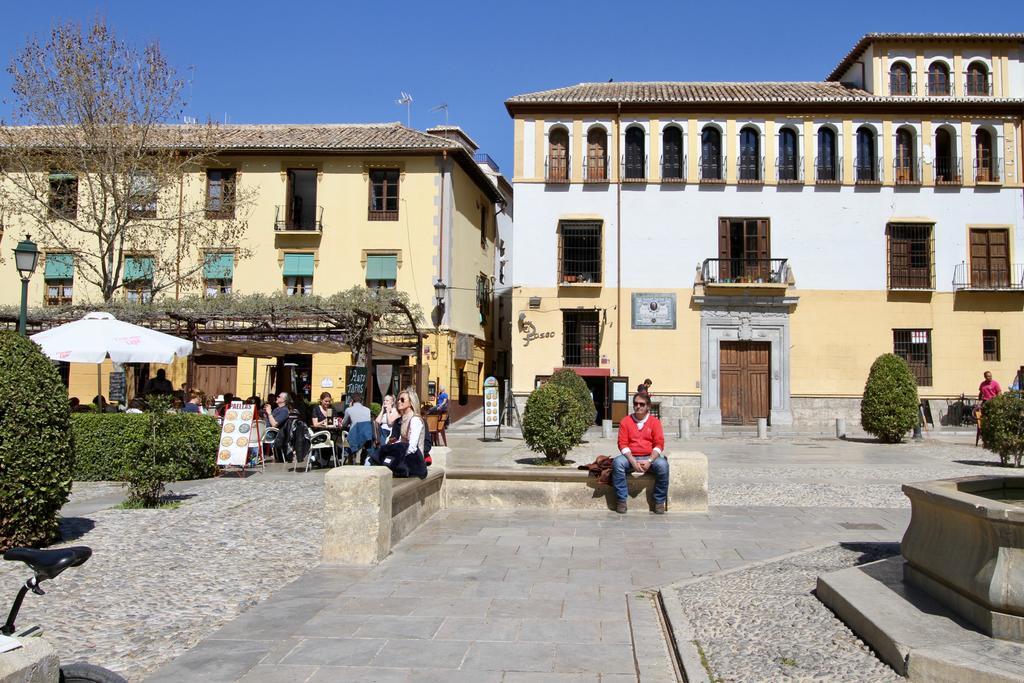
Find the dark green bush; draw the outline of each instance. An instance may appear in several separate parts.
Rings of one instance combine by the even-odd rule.
[[[41,353],[37,345],[13,332],[0,332],[0,462],[0,550],[19,545],[39,547],[60,540],[58,515],[70,492],[74,452],[67,392],[52,362]]]
[[[150,419],[149,414],[83,414],[72,414],[76,451],[74,476],[75,480],[122,480],[130,463],[140,457],[145,450]],[[218,424],[211,416],[191,414],[168,415],[163,428],[174,452],[169,481],[210,477],[215,470],[215,461],[220,431]]]
[[[548,382],[532,392],[527,401],[523,418],[522,429],[525,442],[531,450],[542,453],[550,460],[564,461],[565,455],[574,447],[580,443],[584,434],[592,422],[590,408],[579,400],[579,396],[564,386]]]
[[[591,417],[591,423],[596,422],[596,408],[589,388],[584,380],[575,371],[568,369],[560,369],[553,373],[547,382],[563,386],[569,389],[588,410]]]
[[[372,418],[376,419],[380,412],[382,408],[380,403],[373,402],[369,406]]]
[[[1012,457],[1014,467],[1020,467],[1024,449],[1024,395],[1019,391],[1012,391],[999,395],[984,403],[983,407],[981,425],[982,438],[986,448],[998,454],[1003,465],[1008,465]]]
[[[883,354],[876,359],[871,367],[865,387],[861,404],[861,424],[865,431],[877,437],[885,443],[897,443],[919,422],[919,403],[916,381],[907,364],[903,359],[893,354]]]

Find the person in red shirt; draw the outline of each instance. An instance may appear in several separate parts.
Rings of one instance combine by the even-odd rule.
[[[1001,387],[998,382],[993,379],[991,371],[986,371],[984,374],[984,380],[979,386],[979,401],[984,402],[990,400],[1001,393]]]
[[[650,415],[650,396],[644,392],[634,395],[633,404],[634,413],[621,420],[619,427],[618,446],[621,454],[613,460],[612,481],[617,497],[616,513],[623,514],[627,511],[628,488],[626,477],[630,472],[637,471],[642,473],[651,472],[655,477],[654,497],[655,503],[654,514],[665,514],[669,482],[669,467],[667,459],[663,453],[665,445],[662,425],[657,417]]]

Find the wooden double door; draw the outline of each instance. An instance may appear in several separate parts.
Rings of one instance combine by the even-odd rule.
[[[719,370],[721,415],[723,424],[741,425],[755,424],[758,418],[768,418],[770,409],[770,342],[738,341],[721,341]]]

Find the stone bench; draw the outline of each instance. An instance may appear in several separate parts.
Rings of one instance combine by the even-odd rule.
[[[444,508],[485,508],[551,510],[574,510],[615,509],[616,498],[613,486],[601,484],[585,470],[547,467],[501,468],[447,468],[444,489]],[[674,512],[703,512],[707,510],[708,468],[706,455],[698,452],[672,452],[667,455],[669,462],[668,510]],[[655,480],[653,475],[632,473],[628,479],[630,502],[643,502],[647,508],[654,509],[653,492]]]

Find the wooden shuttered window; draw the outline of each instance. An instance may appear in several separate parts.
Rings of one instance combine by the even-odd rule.
[[[928,224],[889,224],[888,229],[888,241],[889,289],[934,289],[932,278],[933,246],[931,236],[932,226]]]
[[[1008,240],[1008,231],[1004,229],[970,229],[970,253],[971,287],[992,288],[1009,287],[1010,271]]]
[[[768,280],[771,274],[770,235],[770,225],[768,219],[719,218],[719,282],[728,282]]]

